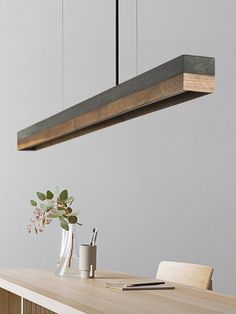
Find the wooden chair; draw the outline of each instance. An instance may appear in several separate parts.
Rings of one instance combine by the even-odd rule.
[[[187,263],[178,262],[162,261],[159,265],[156,277],[158,279],[186,285],[198,288],[209,289],[207,290],[212,290],[212,280],[211,280],[213,272],[213,268],[209,266]]]

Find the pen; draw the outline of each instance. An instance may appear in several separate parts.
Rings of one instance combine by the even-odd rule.
[[[96,244],[96,242],[98,230],[97,228],[95,231],[94,239],[93,240],[93,244],[91,244],[95,246]]]
[[[90,245],[94,245],[93,244],[94,239],[95,231],[97,229],[93,228],[93,231],[90,243]]]
[[[146,282],[140,283],[126,284],[123,286],[127,287],[131,287],[142,286],[157,285],[165,284],[165,282],[163,281],[160,281],[156,282]]]

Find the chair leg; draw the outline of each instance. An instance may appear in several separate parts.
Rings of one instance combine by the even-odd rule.
[[[208,290],[213,290],[213,283],[211,279]]]

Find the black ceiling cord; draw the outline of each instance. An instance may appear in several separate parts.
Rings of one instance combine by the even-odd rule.
[[[116,80],[115,78],[116,84],[116,86],[119,85],[119,0],[115,0],[115,72]]]

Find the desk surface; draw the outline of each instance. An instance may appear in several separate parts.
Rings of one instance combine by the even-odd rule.
[[[105,288],[104,281],[125,282],[136,279],[140,281],[140,278],[124,274],[106,271],[98,271],[96,279],[87,279],[59,277],[55,276],[53,271],[29,269],[5,269],[0,271],[0,288],[7,290],[48,309],[56,312],[60,314],[76,314],[80,313],[97,314],[107,313],[120,314],[150,313],[161,314],[210,314],[214,313],[221,314],[236,314],[236,297],[226,296],[210,291],[192,288],[181,285],[176,285],[176,290],[129,291],[122,291]]]

